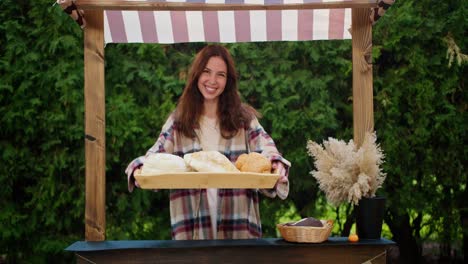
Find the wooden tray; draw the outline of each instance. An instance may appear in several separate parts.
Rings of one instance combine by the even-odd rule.
[[[245,172],[208,173],[202,172],[167,173],[155,174],[142,174],[140,170],[136,170],[134,174],[135,178],[142,189],[181,189],[226,188],[243,188],[241,189],[273,188],[280,175],[278,174],[253,173]]]

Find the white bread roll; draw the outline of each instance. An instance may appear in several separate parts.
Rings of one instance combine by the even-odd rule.
[[[178,156],[166,153],[155,153],[157,154],[152,154],[147,157],[144,162],[142,169],[142,174],[152,174],[156,173],[175,172],[185,172],[189,171],[189,170],[185,163],[184,159]]]
[[[239,172],[239,170],[231,163],[227,157],[217,151],[201,151],[184,155],[184,159],[187,165],[193,169],[199,172]]]

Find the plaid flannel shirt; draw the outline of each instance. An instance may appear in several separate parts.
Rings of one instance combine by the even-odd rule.
[[[271,198],[278,197],[285,199],[289,192],[289,182],[277,184],[276,189],[218,189],[217,239],[232,239],[259,238],[262,234],[259,207],[258,191]],[[206,189],[176,189],[170,191],[170,206],[172,238],[176,240],[205,239],[215,239],[211,227],[211,220]],[[281,161],[285,166],[287,173],[291,165],[290,162],[283,158],[276,148],[272,139],[265,131],[258,121],[254,119],[247,130],[242,129],[236,136],[230,139],[220,138],[218,151],[229,158],[231,162],[235,162],[239,155],[248,152],[247,147],[252,151],[263,154],[272,161]],[[197,138],[193,139],[178,136],[172,115],[164,125],[158,139],[145,155],[134,160],[129,164],[126,170],[129,191],[133,191],[134,185],[133,172],[143,164],[147,156],[154,153],[170,153],[182,157],[186,154],[203,150]],[[245,145],[247,138],[249,146]]]

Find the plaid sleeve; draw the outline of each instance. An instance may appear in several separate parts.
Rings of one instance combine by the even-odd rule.
[[[248,131],[248,138],[249,144],[251,151],[254,151],[260,153],[270,159],[270,161],[278,161],[282,162],[285,166],[286,172],[286,176],[288,176],[289,170],[291,163],[283,157],[277,149],[275,144],[273,140],[266,132],[259,122],[258,119],[254,119],[251,123],[250,127]],[[289,193],[289,182],[284,183],[280,183],[276,185],[276,188],[272,189],[260,189],[259,191],[263,194],[268,197],[273,198],[277,196],[281,199],[285,200]]]
[[[127,167],[125,171],[127,175],[128,187],[129,192],[132,192],[135,186],[135,180],[133,176],[134,171],[139,168],[143,165],[147,156],[151,154],[158,153],[173,153],[174,145],[174,121],[171,116],[166,122],[162,129],[160,134],[157,140],[153,146],[148,150],[145,156],[141,156],[133,160]]]
[[[254,119],[251,123],[250,127],[248,131],[248,139],[251,151],[254,151],[260,153],[268,158],[272,161],[281,161],[285,166],[287,171],[291,164],[289,161],[282,157],[281,153],[277,149],[275,144],[273,140],[270,136],[264,129],[258,121],[258,119]]]
[[[266,196],[270,198],[275,198],[277,195],[280,199],[284,200],[286,199],[289,193],[289,181],[285,183],[281,183],[277,184],[275,188],[271,189],[259,189],[259,192]]]

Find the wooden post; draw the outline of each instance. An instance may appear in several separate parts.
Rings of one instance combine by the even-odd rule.
[[[90,10],[86,12],[87,27],[84,30],[84,74],[85,84],[84,88],[85,100],[85,155],[86,161],[85,165],[86,183],[85,233],[85,239],[88,241],[101,241],[105,240],[105,99],[104,66],[104,31],[103,10]]]
[[[353,69],[353,119],[354,141],[357,146],[361,146],[366,132],[373,132],[374,128],[373,97],[373,84],[372,59],[372,25],[369,18],[371,10],[368,8],[352,8],[352,47]]]

